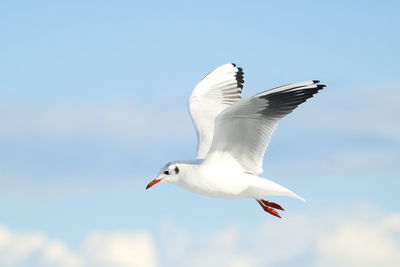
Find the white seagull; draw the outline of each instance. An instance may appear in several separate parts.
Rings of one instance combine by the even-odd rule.
[[[262,199],[268,196],[287,196],[305,200],[292,191],[272,181],[258,176],[262,171],[263,158],[271,136],[279,120],[289,114],[299,105],[325,87],[316,80],[294,83],[267,90],[247,99],[240,99],[244,81],[242,69],[233,64],[225,64],[212,71],[197,84],[190,97],[189,104],[190,113],[197,131],[198,139],[198,147],[196,159],[189,161],[171,161],[162,168],[157,178],[152,181],[147,185],[146,190],[158,183],[170,183],[175,184],[195,193],[217,198],[229,198],[233,199],[252,198],[257,201],[264,211],[281,218],[277,210],[284,210],[279,204]]]

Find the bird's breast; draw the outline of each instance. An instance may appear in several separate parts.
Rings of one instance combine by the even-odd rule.
[[[223,173],[213,173],[206,170],[200,170],[196,174],[185,178],[177,184],[187,190],[197,194],[205,195],[210,197],[221,198],[246,198],[243,194],[249,186],[247,179],[241,179],[239,175],[227,172]]]

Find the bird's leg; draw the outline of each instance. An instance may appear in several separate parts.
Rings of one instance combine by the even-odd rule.
[[[262,201],[264,200],[258,200],[257,198],[257,201],[259,204],[263,209],[265,211],[277,217],[281,218],[280,214],[274,209],[265,205]]]
[[[284,211],[284,210],[279,204],[272,202],[271,202],[261,199],[260,201],[266,206],[270,207]]]

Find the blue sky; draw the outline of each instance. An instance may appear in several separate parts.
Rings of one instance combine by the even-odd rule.
[[[9,240],[0,246],[0,265],[19,266],[189,266],[196,266],[195,257],[214,262],[218,257],[220,266],[290,266],[295,262],[307,266],[348,266],[384,263],[389,267],[399,259],[389,252],[400,248],[400,238],[387,239],[382,236],[398,236],[400,228],[399,194],[400,122],[398,115],[400,53],[398,1],[325,1],[203,1],[199,2],[161,1],[70,1],[66,2],[40,1],[2,1],[0,5],[0,223],[0,239]],[[158,172],[162,165],[171,160],[193,158],[196,147],[196,136],[187,111],[187,100],[195,84],[212,69],[232,61],[245,69],[244,97],[282,84],[313,79],[320,79],[328,87],[282,121],[274,135],[264,162],[264,176],[290,188],[307,199],[307,203],[285,198],[274,198],[287,209],[280,221],[263,213],[253,200],[220,200],[197,196],[170,185],[162,185],[145,192],[144,187]],[[269,242],[285,247],[293,243],[290,235],[284,233],[293,233],[301,242],[286,255],[265,258],[264,253],[245,250]],[[353,242],[339,238],[347,231],[354,233],[353,241],[365,236],[365,243],[377,244],[384,252],[375,257],[371,246],[342,246]],[[252,241],[245,236],[258,228],[262,234]],[[378,229],[377,235],[367,236],[362,230]],[[297,237],[295,229],[305,229],[305,236]],[[33,245],[21,251],[17,249],[21,243]],[[283,235],[273,235],[263,228],[270,228]],[[320,230],[310,233],[317,223]],[[113,248],[123,254],[116,257]],[[99,247],[98,243],[115,245]]]

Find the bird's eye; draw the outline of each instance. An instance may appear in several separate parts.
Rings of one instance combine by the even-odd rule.
[[[164,174],[169,175],[170,175],[170,171],[169,170],[165,170],[164,173]]]

